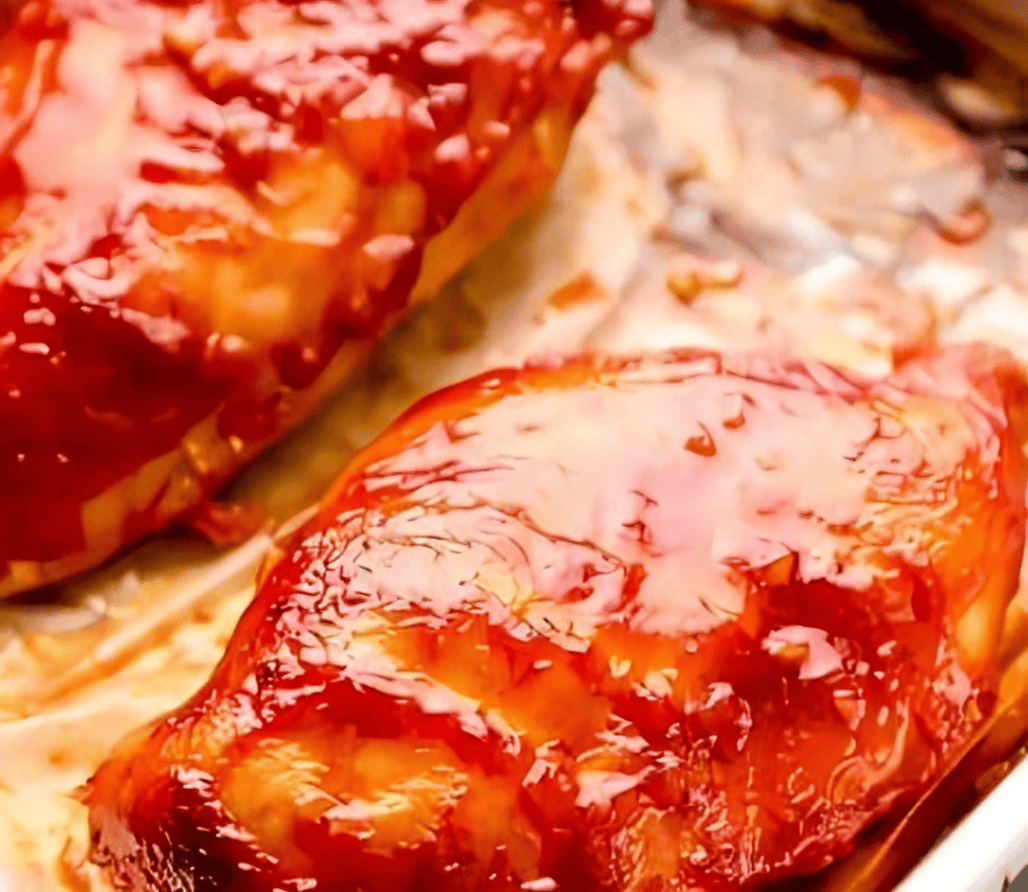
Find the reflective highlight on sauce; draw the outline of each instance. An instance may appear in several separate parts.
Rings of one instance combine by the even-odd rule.
[[[88,786],[95,859],[130,890],[561,890],[565,892],[753,889],[813,873],[848,855],[869,825],[891,821],[945,774],[994,709],[998,670],[987,647],[1015,590],[1024,540],[1025,468],[1021,450],[1026,382],[1004,354],[973,348],[911,361],[887,381],[861,382],[817,364],[695,353],[631,360],[583,360],[486,374],[421,401],[354,461],[315,517],[270,567],[211,681],[189,704],[122,744]]]

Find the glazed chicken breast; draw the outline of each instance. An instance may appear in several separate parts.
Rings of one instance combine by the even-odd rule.
[[[310,411],[408,305],[431,294],[545,191],[561,164],[572,126],[585,109],[599,68],[651,25],[648,0],[231,0],[33,0],[10,8],[0,43],[0,595],[50,582],[102,561],[124,545],[201,506],[212,491],[255,452]]]
[[[581,359],[486,374],[422,400],[351,463],[316,515],[263,571],[256,595],[208,684],[185,706],[122,743],[81,794],[90,807],[93,855],[120,889],[268,892],[275,890],[618,892],[752,890],[816,873],[851,853],[869,827],[894,827],[913,803],[952,772],[996,714],[996,643],[1018,578],[1025,529],[1024,378],[1005,353],[969,348],[913,359],[886,380],[864,381],[816,363],[692,352],[637,359]]]

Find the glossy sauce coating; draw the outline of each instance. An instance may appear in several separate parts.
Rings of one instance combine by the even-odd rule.
[[[315,517],[267,571],[209,685],[180,710],[124,742],[87,788],[95,857],[128,890],[275,890],[559,890],[569,892],[750,889],[818,870],[851,852],[860,833],[878,819],[892,821],[946,771],[993,710],[997,674],[991,647],[1017,580],[1024,535],[1025,470],[1011,409],[1025,403],[1026,383],[1004,355],[970,350],[912,362],[887,381],[864,384],[820,365],[696,353],[637,360],[578,361],[484,375],[423,400],[353,462]]]
[[[558,168],[570,128],[585,108],[597,70],[650,25],[647,0],[534,0],[528,4],[499,0],[175,0],[31,0],[14,11],[0,41],[0,589],[8,562],[22,569],[79,553],[105,553],[191,507],[261,444],[295,420],[293,393],[309,390],[344,345],[367,347],[413,298],[427,296],[546,187]],[[479,194],[478,215],[432,246]],[[176,484],[175,461],[189,464]],[[128,479],[125,491],[96,502]]]

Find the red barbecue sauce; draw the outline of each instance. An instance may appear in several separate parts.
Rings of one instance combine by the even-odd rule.
[[[31,0],[9,15],[0,50],[0,560],[49,561],[84,548],[81,505],[176,446],[190,427],[217,411],[219,431],[253,445],[279,432],[282,393],[310,385],[343,343],[373,340],[407,302],[426,240],[447,225],[496,162],[544,108],[561,108],[572,120],[582,112],[602,62],[649,28],[648,2],[459,0],[227,0],[127,0]],[[220,301],[247,301],[280,263],[307,276],[298,291],[328,289],[323,309],[305,328],[256,343],[220,329],[209,309]],[[282,170],[292,170],[308,190],[335,189],[316,162],[325,157],[340,158],[366,191],[357,208],[326,232],[286,237],[275,228],[276,214],[292,197],[268,187]],[[375,196],[401,181],[416,183],[425,191],[425,213],[411,233],[381,229]],[[245,289],[218,279],[219,270],[235,262],[251,272]],[[145,533],[153,521],[146,509],[126,521]]]
[[[88,789],[95,859],[128,889],[266,892],[274,890],[654,892],[756,889],[813,873],[848,855],[869,826],[894,824],[913,801],[949,772],[995,708],[998,669],[990,648],[969,653],[960,634],[969,606],[985,617],[973,646],[996,634],[1017,584],[1025,524],[1025,468],[1020,449],[1025,382],[1008,357],[972,349],[912,361],[886,381],[864,383],[817,364],[691,353],[644,360],[583,360],[484,375],[421,401],[351,464],[314,518],[269,566],[211,681],[185,706],[122,743]]]

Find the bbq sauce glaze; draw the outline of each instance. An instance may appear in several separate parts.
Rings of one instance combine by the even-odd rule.
[[[256,595],[210,682],[182,708],[124,742],[88,785],[94,858],[127,889],[270,890],[560,890],[568,892],[756,889],[819,870],[852,852],[861,833],[881,820],[887,826],[952,767],[994,712],[998,674],[994,644],[1018,578],[1025,524],[1025,469],[1021,451],[1025,380],[1004,354],[973,348],[911,361],[886,381],[862,382],[819,364],[687,352],[648,359],[573,361],[486,374],[422,400],[354,460],[315,516],[264,570]]]
[[[281,430],[289,392],[309,387],[344,343],[371,343],[409,301],[427,241],[446,227],[489,174],[537,125],[568,129],[582,112],[600,65],[648,29],[650,10],[645,0],[516,3],[503,0],[309,0],[188,0],[30,0],[14,10],[0,41],[0,540],[0,561],[52,561],[94,544],[82,505],[176,446],[193,427],[215,414],[216,433],[240,455]],[[126,493],[125,539],[148,529],[163,498],[162,517],[196,501],[196,493],[150,492]],[[553,176],[553,160],[528,157],[509,201],[524,202]]]

